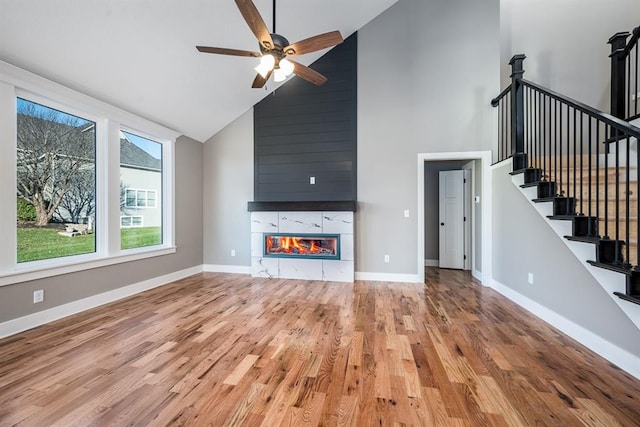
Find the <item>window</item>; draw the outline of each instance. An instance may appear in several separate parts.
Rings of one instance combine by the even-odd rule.
[[[143,225],[143,217],[141,216],[121,216],[121,227],[123,228],[134,227],[142,227]]]
[[[126,208],[157,208],[156,199],[156,190],[142,190],[132,189],[126,188],[125,205]]]
[[[109,265],[174,253],[174,208],[173,201],[174,145],[179,133],[0,61],[0,141],[6,143],[9,151],[0,156],[0,193],[12,209],[0,209],[0,226],[2,233],[0,248],[0,286]],[[116,154],[124,139],[129,150],[121,158]]]
[[[17,98],[16,168],[17,196],[17,259],[18,263],[96,252],[96,243],[94,230],[96,206],[96,122],[25,99]]]
[[[163,180],[162,159],[162,145],[156,141],[125,131],[121,131],[120,140],[121,214],[121,233],[121,249],[131,249],[162,244],[162,184]]]

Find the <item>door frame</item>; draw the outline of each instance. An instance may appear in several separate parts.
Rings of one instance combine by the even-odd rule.
[[[424,255],[425,251],[424,238],[424,224],[425,218],[424,205],[425,201],[424,188],[424,162],[429,161],[454,160],[481,160],[482,197],[480,201],[482,216],[482,223],[480,232],[482,252],[481,275],[479,279],[484,286],[490,286],[492,250],[491,239],[491,155],[491,151],[470,151],[465,152],[421,153],[417,154],[418,168],[418,178],[417,234],[418,238],[417,257],[418,282],[423,284],[425,278]],[[474,261],[472,268],[477,268]],[[473,251],[473,256],[475,259],[475,251]]]

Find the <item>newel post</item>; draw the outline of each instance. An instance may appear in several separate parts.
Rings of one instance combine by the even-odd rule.
[[[525,169],[528,163],[524,148],[524,90],[521,80],[524,73],[523,64],[526,57],[524,54],[513,55],[509,63],[512,67],[511,80],[512,78],[511,99],[511,136],[513,160],[513,170]]]
[[[621,119],[625,119],[626,84],[626,67],[625,54],[626,40],[630,33],[626,32],[620,32],[613,35],[608,41],[611,46],[611,108],[610,112],[613,116]]]

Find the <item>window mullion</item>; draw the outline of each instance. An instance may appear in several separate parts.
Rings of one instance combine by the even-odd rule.
[[[120,123],[107,120],[107,132],[105,136],[105,141],[108,141],[107,146],[107,155],[105,165],[106,174],[105,178],[106,186],[106,191],[103,191],[106,210],[105,209],[103,235],[106,236],[105,247],[106,254],[113,255],[120,253]]]
[[[4,209],[0,209],[0,234],[3,242],[0,246],[0,271],[13,270],[17,259],[16,214],[16,158],[16,132],[17,128],[16,117],[15,86],[0,81],[0,141],[6,142],[6,147],[3,147],[4,154],[0,158],[0,198],[3,202]]]

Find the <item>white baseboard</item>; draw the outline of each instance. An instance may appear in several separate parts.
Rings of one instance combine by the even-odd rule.
[[[639,379],[640,379],[640,357],[636,356],[621,348],[616,346],[608,341],[553,311],[543,306],[494,279],[491,283],[491,287],[504,296],[564,333],[617,366]]]
[[[102,293],[58,306],[15,319],[0,323],[0,339],[77,313],[149,290],[187,277],[202,272],[202,266],[200,265],[186,269]]]
[[[364,272],[355,272],[355,280],[378,281],[396,282],[409,283],[419,283],[419,276],[416,274],[408,274],[386,273]]]
[[[229,273],[240,274],[251,274],[251,266],[227,265],[223,265],[205,264],[202,271],[209,272]]]
[[[425,259],[424,262],[424,266],[427,267],[439,267],[439,260],[435,259]]]
[[[471,272],[472,276],[476,279],[482,283],[483,279],[482,273],[479,271],[475,269],[472,269]],[[488,284],[483,283],[484,286],[488,286]]]

